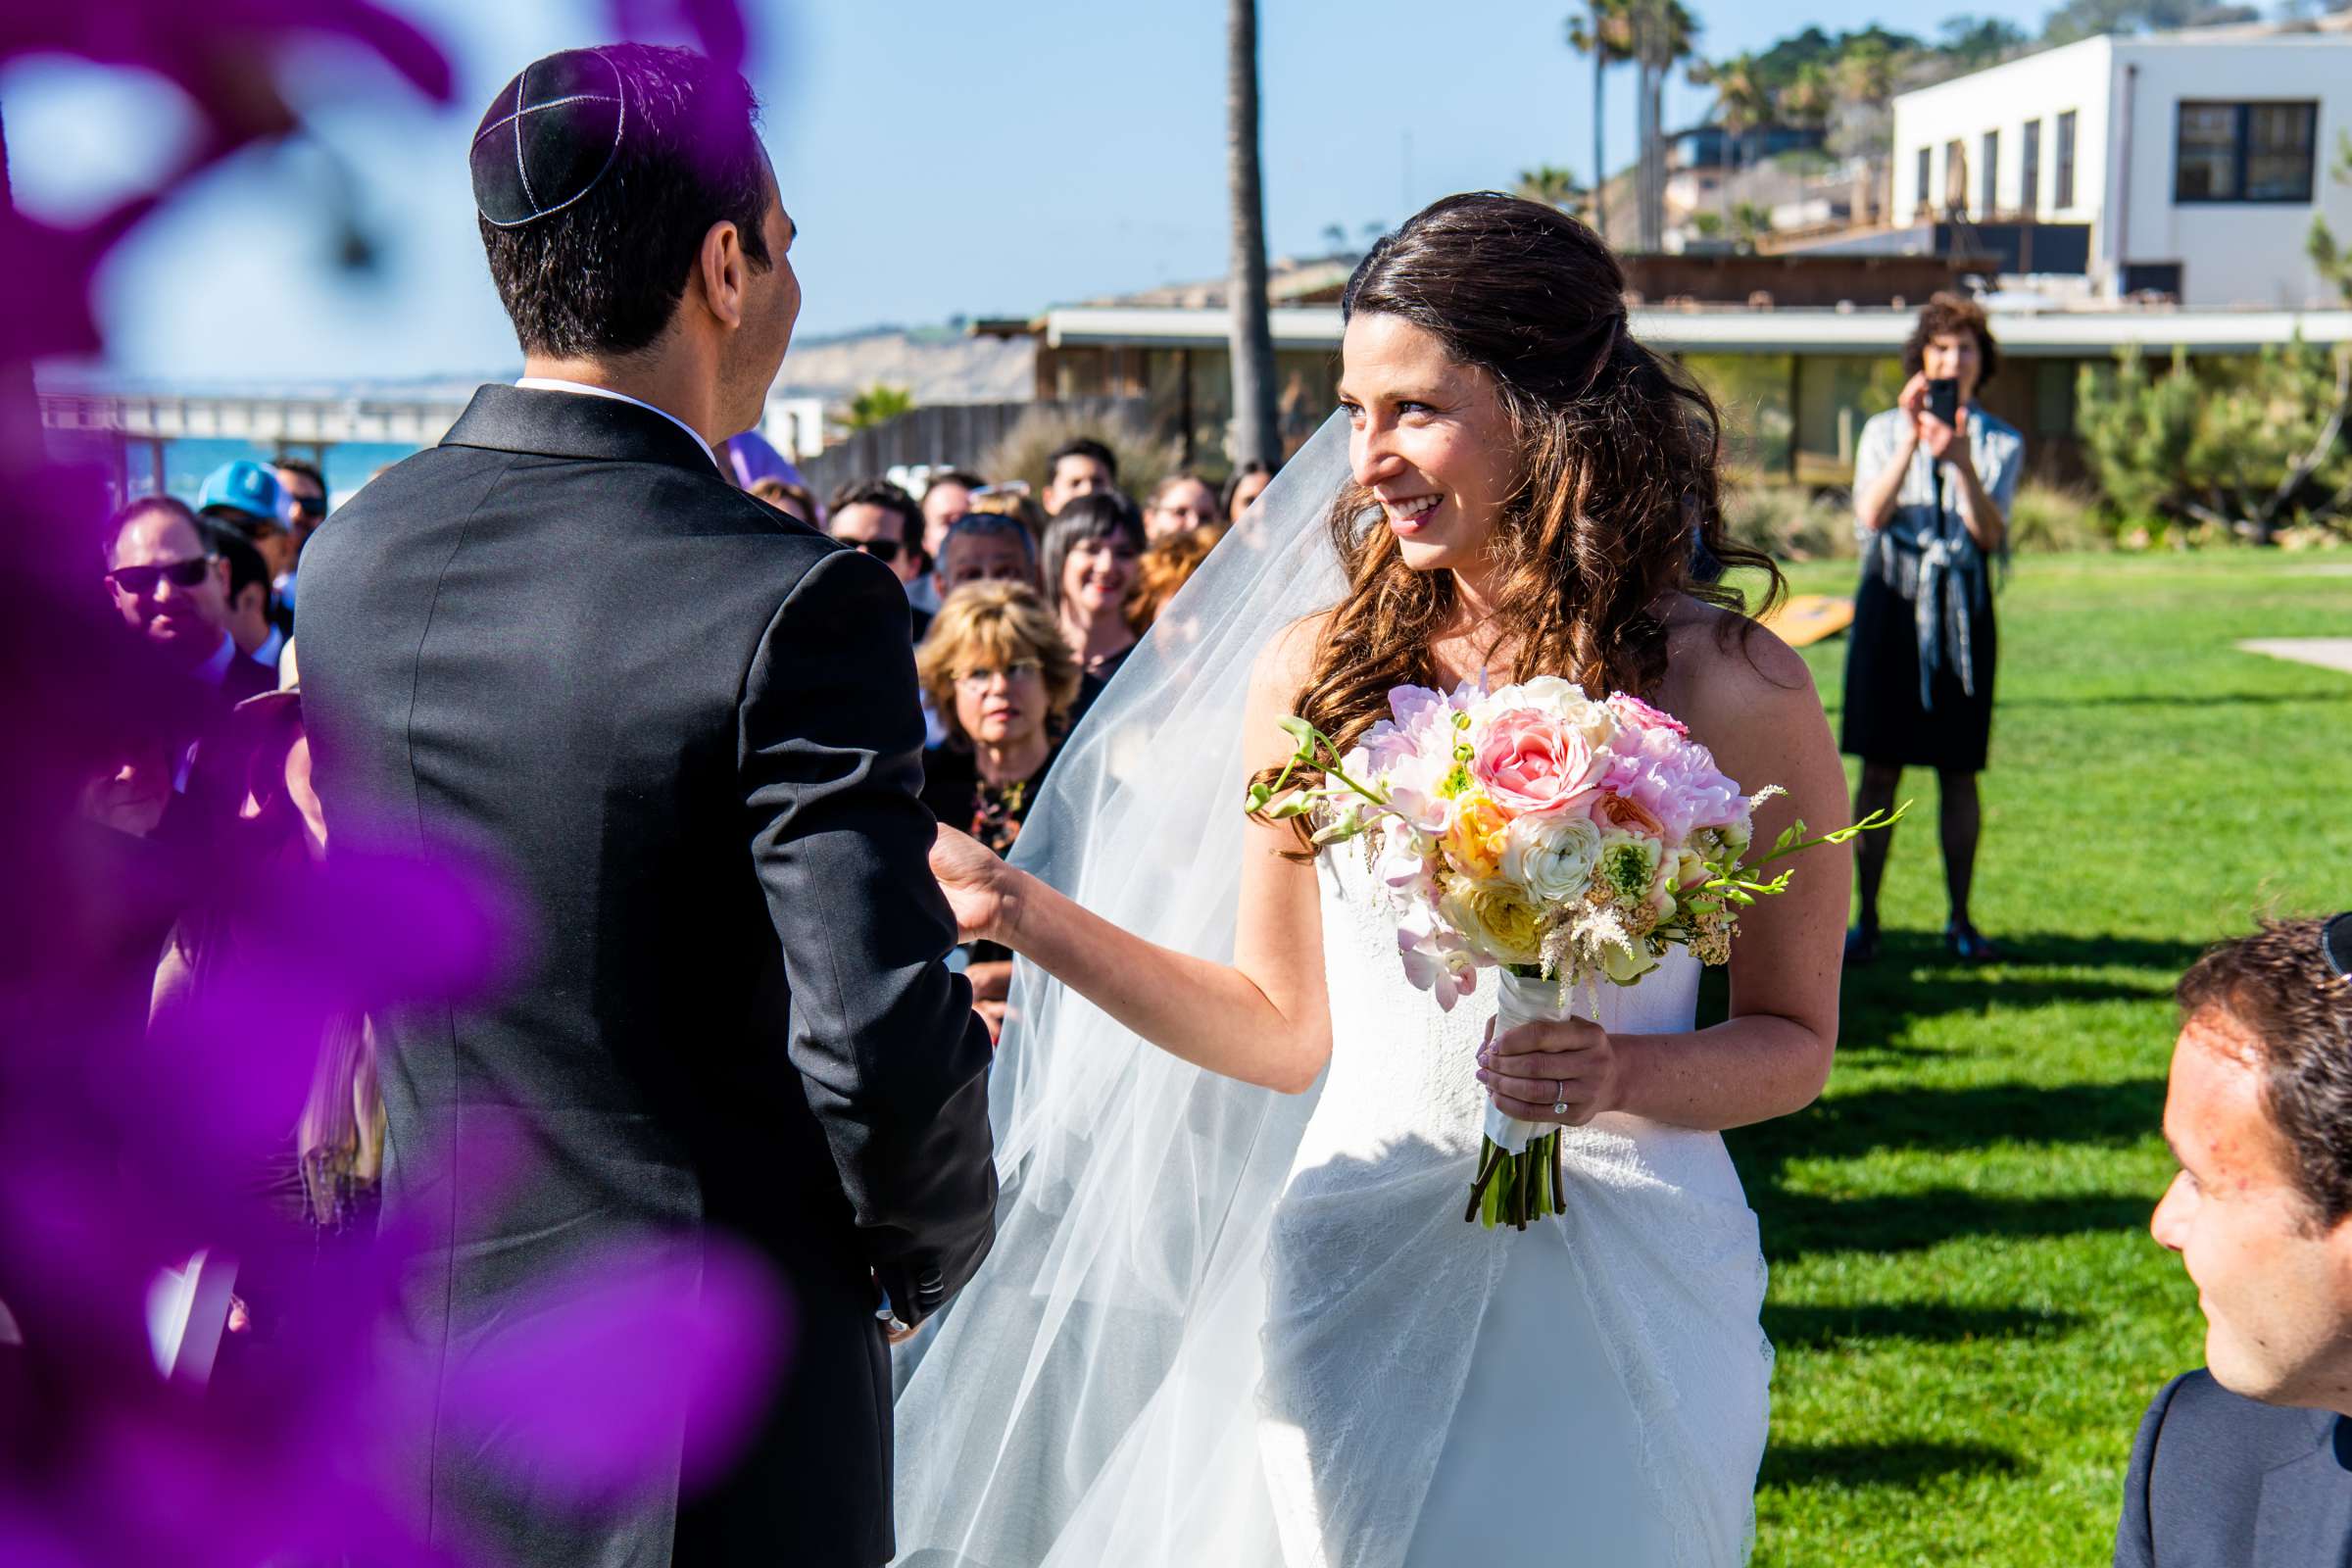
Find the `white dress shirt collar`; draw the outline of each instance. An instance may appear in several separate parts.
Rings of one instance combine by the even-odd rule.
[[[563,392],[600,397],[622,402],[654,413],[668,420],[690,436],[715,467],[725,471],[708,441],[698,432],[675,416],[654,405],[612,389],[560,378],[525,375],[514,384],[519,388]]]

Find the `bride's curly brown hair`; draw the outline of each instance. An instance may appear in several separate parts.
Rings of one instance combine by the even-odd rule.
[[[1558,208],[1484,191],[1442,198],[1376,244],[1357,267],[1342,298],[1344,320],[1365,312],[1396,316],[1435,335],[1450,358],[1493,376],[1519,455],[1519,473],[1492,538],[1496,587],[1488,655],[1507,646],[1518,672],[1562,674],[1594,693],[1653,694],[1667,667],[1666,599],[1675,591],[1744,615],[1745,596],[1694,570],[1702,561],[1764,573],[1767,610],[1787,591],[1771,558],[1725,537],[1717,472],[1721,418],[1709,395],[1627,332],[1623,270],[1603,240]],[[1327,522],[1349,587],[1322,632],[1295,710],[1347,751],[1387,710],[1392,687],[1439,684],[1431,644],[1454,626],[1459,606],[1452,572],[1412,570],[1390,528],[1365,524],[1376,498],[1351,480],[1336,499]]]

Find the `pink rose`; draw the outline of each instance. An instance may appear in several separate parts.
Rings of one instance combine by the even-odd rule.
[[[1490,720],[1477,745],[1470,769],[1497,803],[1513,814],[1568,810],[1583,805],[1596,791],[1605,760],[1579,731],[1563,723],[1557,716],[1532,709],[1509,710]]]
[[[1659,824],[1659,835],[1669,847],[1680,847],[1696,829],[1728,825],[1740,819],[1746,806],[1738,785],[1721,774],[1707,749],[1667,728],[1620,731],[1602,767],[1602,783],[1610,794],[1632,804]]]
[[[1630,694],[1619,692],[1607,698],[1606,706],[1621,726],[1637,731],[1665,730],[1677,736],[1689,736],[1688,727],[1666,712]]]

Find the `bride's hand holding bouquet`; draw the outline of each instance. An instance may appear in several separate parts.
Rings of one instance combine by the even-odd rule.
[[[1789,871],[1765,876],[1768,863],[1890,823],[1899,811],[1810,838],[1799,820],[1752,859],[1753,811],[1782,788],[1743,793],[1680,720],[1627,692],[1596,700],[1569,680],[1543,675],[1493,691],[1474,679],[1447,693],[1407,685],[1390,691],[1390,717],[1374,722],[1345,755],[1327,735],[1296,716],[1282,723],[1298,744],[1288,767],[1250,789],[1250,814],[1268,821],[1304,819],[1318,847],[1362,838],[1368,863],[1392,909],[1404,976],[1447,1010],[1475,988],[1481,968],[1501,971],[1498,1016],[1478,1075],[1495,1093],[1466,1218],[1517,1225],[1562,1211],[1558,1128],[1618,1107],[1619,1056],[1604,1030],[1570,1010],[1581,998],[1597,1014],[1600,985],[1635,985],[1675,946],[1710,965],[1727,963],[1741,909],[1789,887]],[[1520,1070],[1497,1075],[1494,1060],[1507,1058]]]

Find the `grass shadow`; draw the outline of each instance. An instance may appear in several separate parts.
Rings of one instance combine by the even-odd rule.
[[[1952,1187],[1930,1188],[1898,1196],[1836,1198],[1794,1193],[1777,1187],[1750,1195],[1760,1218],[1765,1256],[1775,1265],[1818,1254],[1856,1252],[1886,1254],[1918,1251],[1971,1238],[2038,1239],[2098,1232],[2129,1231],[2144,1226],[2153,1207],[2154,1195],[2102,1193],[2039,1198],[1991,1197]]]
[[[1990,1473],[2015,1474],[2027,1467],[2016,1454],[1986,1445],[1900,1442],[1769,1445],[1759,1470],[1758,1487],[1861,1486],[1913,1487],[1940,1477]]]
[[[1793,1158],[1851,1158],[1886,1150],[1954,1152],[2007,1142],[2128,1147],[2157,1134],[2167,1087],[2162,1077],[2141,1077],[2112,1082],[2046,1086],[2009,1083],[1955,1088],[1886,1087],[1832,1096],[1795,1114],[1735,1130],[1726,1136],[1742,1167],[1776,1180],[1781,1167]]]
[[[1875,1302],[1839,1305],[1767,1304],[1762,1313],[1763,1326],[1777,1348],[1826,1348],[1866,1339],[1935,1344],[1955,1344],[1981,1340],[2044,1339],[2066,1334],[2082,1321],[2078,1314],[2015,1308],[1964,1307],[1930,1301]]]

